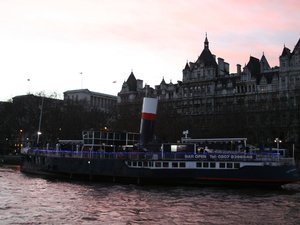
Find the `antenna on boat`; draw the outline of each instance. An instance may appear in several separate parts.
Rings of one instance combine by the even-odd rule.
[[[184,139],[187,139],[188,138],[189,130],[186,130],[182,132],[184,136]]]

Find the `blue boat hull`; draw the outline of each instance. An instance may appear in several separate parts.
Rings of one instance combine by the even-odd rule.
[[[24,155],[21,161],[21,171],[27,173],[43,175],[76,179],[82,179],[110,181],[124,181],[132,183],[144,184],[148,183],[169,184],[209,185],[219,185],[260,186],[277,187],[282,185],[299,181],[299,175],[295,167],[291,165],[273,166],[247,166],[237,169],[213,169],[167,168],[157,168],[153,169],[149,168],[131,168],[126,164],[126,160],[116,159],[92,159],[84,158],[52,157],[40,156],[36,157]]]

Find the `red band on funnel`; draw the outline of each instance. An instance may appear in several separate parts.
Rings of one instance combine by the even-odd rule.
[[[148,120],[152,120],[151,121],[156,119],[156,114],[148,113],[142,113],[142,119]]]

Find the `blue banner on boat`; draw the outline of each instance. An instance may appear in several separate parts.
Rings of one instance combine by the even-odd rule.
[[[230,160],[251,160],[255,159],[255,156],[251,154],[213,154],[209,153],[211,154],[185,154],[184,158],[187,159],[193,159],[198,160],[196,159],[207,160],[221,160],[225,161]]]

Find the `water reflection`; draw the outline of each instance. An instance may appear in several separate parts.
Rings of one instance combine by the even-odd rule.
[[[290,186],[283,190],[233,189],[217,188],[178,187],[156,186],[114,185],[110,183],[96,183],[68,182],[57,180],[49,180],[24,175],[14,170],[0,169],[0,196],[1,206],[0,210],[1,220],[6,224],[22,224],[26,223],[39,224],[156,224],[262,224],[296,224],[300,219],[299,211],[300,205],[300,184]]]

